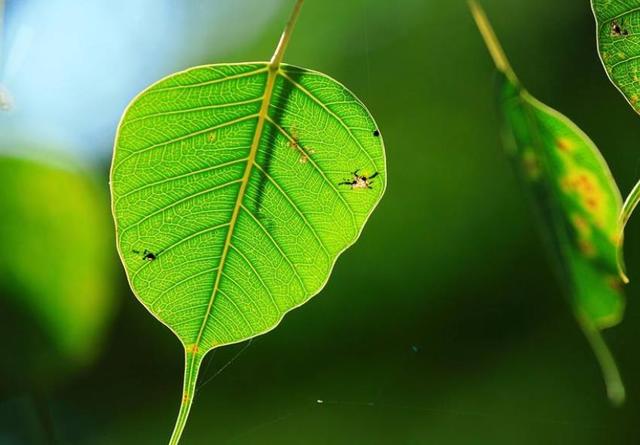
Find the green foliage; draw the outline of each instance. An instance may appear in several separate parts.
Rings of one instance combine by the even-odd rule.
[[[624,401],[624,390],[613,360],[600,335],[600,330],[620,323],[624,309],[624,298],[622,292],[622,278],[618,273],[616,257],[619,233],[619,216],[621,209],[620,193],[603,158],[592,141],[569,119],[535,99],[523,88],[513,72],[484,14],[476,5],[472,4],[474,16],[500,72],[499,101],[506,125],[506,142],[518,173],[530,194],[544,228],[544,235],[552,249],[559,273],[575,314],[601,363],[610,399],[616,404]]]
[[[300,5],[300,1],[271,63],[218,64],[193,68],[167,77],[141,93],[128,107],[119,126],[111,174],[112,196],[118,248],[134,293],[150,312],[173,331],[185,347],[185,377],[183,402],[171,443],[177,443],[186,422],[202,358],[213,348],[245,340],[273,329],[288,311],[303,304],[323,288],[340,253],[356,241],[365,223],[385,191],[386,176],[383,142],[374,120],[359,100],[340,83],[316,71],[280,64]]]
[[[623,95],[636,112],[640,112],[640,48],[638,44],[638,35],[640,35],[640,0],[629,0],[614,2],[603,0],[592,0],[592,7],[596,20],[598,49],[601,60],[609,78],[616,87]],[[623,230],[630,217],[640,200],[640,182],[638,182],[623,204],[619,241],[618,259],[620,267],[624,275],[623,246]]]
[[[604,0],[591,0],[592,7],[596,20],[598,49],[601,60],[610,79],[624,96],[636,112],[640,112],[640,47],[638,43],[640,32],[640,0],[622,0],[618,1]]]
[[[0,290],[7,298],[3,303],[12,306],[11,313],[24,314],[31,326],[28,330],[13,316],[2,321],[3,330],[12,325],[23,339],[17,346],[23,348],[45,343],[38,353],[24,354],[18,349],[5,356],[7,361],[34,360],[34,363],[13,363],[20,374],[34,373],[45,379],[52,379],[53,370],[71,365],[85,364],[94,356],[112,311],[113,301],[111,239],[107,212],[103,211],[107,199],[91,181],[81,174],[52,167],[32,161],[0,157],[0,176],[3,182],[0,191],[0,212],[3,216],[0,226]],[[29,340],[39,333],[48,340],[44,342]],[[4,334],[16,335],[15,331]]]

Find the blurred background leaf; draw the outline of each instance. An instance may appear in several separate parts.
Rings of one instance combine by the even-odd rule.
[[[504,120],[505,147],[539,221],[542,240],[547,243],[558,277],[580,326],[589,341],[602,369],[608,397],[614,405],[623,404],[625,397],[625,390],[615,361],[601,334],[602,330],[619,324],[624,315],[625,299],[622,291],[623,281],[628,282],[618,264],[618,248],[620,244],[622,200],[616,183],[604,158],[589,137],[564,115],[535,99],[518,80],[481,6],[474,0],[469,0],[470,9],[501,78],[497,96]]]
[[[108,323],[111,319],[114,305],[114,266],[107,197],[85,173],[47,165],[38,161],[4,157],[0,159],[0,176],[2,183],[0,190],[0,289],[2,296],[2,326],[4,369],[17,371],[13,377],[22,386],[37,382],[46,385],[60,377],[58,373],[72,366],[86,365],[96,356]]]

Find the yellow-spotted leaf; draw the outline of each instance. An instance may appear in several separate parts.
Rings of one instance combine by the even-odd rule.
[[[594,144],[579,128],[566,117],[535,99],[522,86],[513,72],[482,10],[472,1],[471,6],[476,21],[500,73],[499,101],[506,128],[506,141],[516,169],[531,197],[537,212],[545,237],[549,242],[563,284],[575,314],[594,350],[603,371],[609,397],[615,404],[624,401],[624,389],[616,365],[601,335],[601,330],[619,323],[623,315],[624,301],[622,290],[622,279],[618,272],[616,256],[621,200],[619,191],[604,160]]]
[[[282,63],[282,58],[303,1],[299,0],[271,62],[209,65],[193,68],[162,79],[135,98],[124,114],[118,130],[111,174],[111,187],[118,248],[133,291],[144,306],[175,333],[185,347],[185,377],[182,404],[170,444],[178,444],[194,395],[198,371],[204,355],[214,348],[245,340],[273,329],[287,312],[303,304],[325,286],[337,257],[357,239],[367,219],[383,195],[386,181],[385,157],[381,133],[364,105],[344,86],[324,74]]]

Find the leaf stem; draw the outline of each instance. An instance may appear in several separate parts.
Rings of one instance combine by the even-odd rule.
[[[182,397],[178,415],[174,429],[168,445],[177,445],[179,442],[185,427],[193,401],[200,366],[204,355],[195,350],[191,351],[185,350],[185,368]]]
[[[303,4],[305,0],[296,0],[293,10],[282,34],[276,49],[269,64],[270,70],[277,71],[282,61],[292,35]]]
[[[625,388],[615,360],[610,350],[604,340],[601,331],[587,320],[585,317],[578,315],[578,321],[585,335],[588,340],[599,363],[603,376],[608,397],[611,403],[615,406],[619,406],[624,403],[626,396]]]
[[[619,222],[619,232],[617,242],[618,243],[617,250],[617,258],[619,273],[624,283],[628,283],[629,280],[626,274],[626,268],[624,262],[623,244],[625,227],[635,209],[640,201],[640,180],[634,187],[625,200],[622,207]]]
[[[512,68],[486,15],[481,6],[474,0],[468,0],[469,7],[479,30],[497,68],[500,71],[508,77],[510,81],[517,83],[517,78]]]

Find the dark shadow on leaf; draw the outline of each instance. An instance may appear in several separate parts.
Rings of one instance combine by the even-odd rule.
[[[275,88],[269,109],[269,116],[274,123],[288,133],[295,139],[297,144],[297,140],[300,136],[295,128],[288,128],[283,122],[283,116],[287,107],[294,85],[281,76],[276,79]],[[261,147],[263,147],[264,157],[260,164],[265,173],[271,176],[271,165],[273,161],[274,153],[279,132],[274,125],[267,121],[264,128]],[[268,179],[264,174],[260,173],[257,188],[255,203],[255,214],[261,219],[265,221],[268,228],[271,220],[262,211],[266,183]],[[296,70],[287,70],[287,75],[297,83],[304,71]]]

